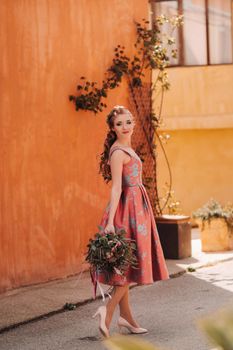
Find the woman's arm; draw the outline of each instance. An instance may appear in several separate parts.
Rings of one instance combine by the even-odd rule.
[[[112,154],[110,161],[111,172],[112,178],[112,184],[110,202],[110,208],[108,222],[105,228],[104,232],[106,233],[111,232],[115,232],[113,222],[114,222],[114,218],[119,201],[121,195],[122,189],[122,173],[123,165],[125,161],[127,156],[124,152],[125,151],[117,150]]]

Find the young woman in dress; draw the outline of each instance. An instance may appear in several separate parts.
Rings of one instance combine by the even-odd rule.
[[[101,332],[105,337],[109,337],[109,329],[112,318],[117,305],[119,305],[120,315],[118,322],[119,328],[125,327],[132,333],[147,333],[147,329],[141,328],[133,317],[129,303],[129,284],[135,282],[138,284],[151,284],[156,281],[168,279],[169,276],[159,238],[152,210],[146,190],[142,183],[142,164],[140,159],[132,148],[131,143],[131,137],[133,133],[135,122],[133,117],[129,110],[122,106],[115,106],[106,119],[109,127],[109,131],[106,138],[100,164],[100,171],[106,182],[112,180],[110,201],[105,211],[99,227],[103,233],[114,232],[119,229],[125,229],[128,238],[134,239],[136,241],[138,265],[138,269],[129,268],[125,276],[116,274],[109,280],[104,272],[98,274],[97,277],[98,282],[114,286],[113,292],[106,306],[100,306],[93,317],[99,315],[99,328]]]

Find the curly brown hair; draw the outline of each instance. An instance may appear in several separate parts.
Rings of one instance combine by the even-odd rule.
[[[113,144],[116,140],[117,136],[114,130],[113,131],[114,124],[114,120],[118,115],[123,114],[129,114],[132,116],[131,112],[126,108],[123,106],[116,105],[111,111],[108,115],[106,121],[109,127],[109,130],[106,137],[104,144],[104,149],[102,153],[101,154],[101,159],[99,165],[99,173],[101,173],[103,177],[105,182],[108,183],[112,178],[111,174],[111,170],[108,160],[109,162],[109,155],[110,149]]]

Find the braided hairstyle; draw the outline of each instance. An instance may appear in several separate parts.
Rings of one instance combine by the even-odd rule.
[[[104,149],[102,153],[101,154],[101,159],[99,165],[99,173],[101,173],[103,177],[105,182],[107,183],[112,179],[110,166],[108,162],[110,149],[114,142],[116,141],[117,137],[116,133],[113,129],[114,125],[114,121],[117,116],[121,114],[131,114],[129,110],[123,106],[116,105],[111,111],[108,115],[106,121],[109,127],[109,132],[108,130],[107,136],[104,143]]]

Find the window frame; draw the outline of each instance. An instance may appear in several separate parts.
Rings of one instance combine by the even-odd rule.
[[[206,45],[207,63],[198,65],[198,64],[189,65],[184,63],[184,43],[183,26],[178,27],[179,48],[178,46],[178,63],[173,65],[170,65],[170,67],[193,67],[225,65],[232,65],[233,63],[233,0],[231,0],[231,34],[232,56],[232,61],[229,63],[211,63],[210,60],[210,45],[209,18],[209,0],[204,0],[205,19],[206,35]],[[185,0],[175,0],[177,3],[177,11],[178,15],[183,15],[183,1]],[[175,1],[173,0],[149,0],[150,3],[156,3],[168,1]],[[157,14],[152,11],[151,12],[151,16],[152,22]]]

